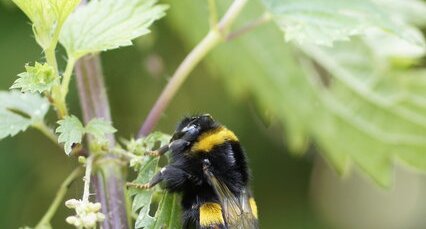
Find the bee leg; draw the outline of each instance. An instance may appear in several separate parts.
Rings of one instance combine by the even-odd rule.
[[[197,185],[201,184],[202,180],[196,176],[195,176],[180,168],[176,167],[172,165],[170,165],[166,167],[165,168],[162,174],[163,174],[164,183],[166,188],[171,191],[182,191],[184,187],[191,183]]]
[[[190,181],[194,183],[201,182],[201,180],[195,177],[183,170],[172,165],[168,165],[160,170],[158,173],[153,176],[149,182],[144,184],[128,183],[128,186],[134,187],[140,189],[148,189],[153,187],[159,183],[164,181],[166,188],[172,191],[176,191],[180,190],[185,186],[188,181]]]
[[[174,141],[169,144],[169,147],[172,152],[179,152],[184,151],[185,148],[190,145],[190,142],[183,139],[179,139]]]
[[[170,144],[166,145],[163,146],[156,150],[150,152],[146,152],[145,155],[153,156],[156,157],[161,156],[170,150],[173,151],[183,151],[184,148],[190,145],[190,142],[183,139],[177,139],[179,140],[172,141]]]
[[[133,183],[131,182],[127,183],[128,188],[129,187],[133,187],[139,189],[149,189],[153,187],[162,181],[164,178],[163,172],[167,169],[167,167],[163,167],[158,173],[154,175],[148,183],[143,184]]]
[[[169,145],[167,145],[169,144],[165,145],[161,147],[156,150],[148,152],[145,152],[145,155],[154,156],[152,157],[157,157],[161,156],[169,150]]]

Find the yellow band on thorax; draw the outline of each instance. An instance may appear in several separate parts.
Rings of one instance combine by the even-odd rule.
[[[205,203],[200,206],[199,210],[200,224],[203,228],[204,227],[211,225],[224,224],[224,219],[222,213],[222,209],[219,203]]]
[[[191,151],[193,152],[200,151],[209,152],[214,146],[222,144],[227,141],[238,141],[238,139],[233,132],[224,127],[222,127],[215,129],[215,130],[204,133],[198,137],[197,142],[192,146]]]

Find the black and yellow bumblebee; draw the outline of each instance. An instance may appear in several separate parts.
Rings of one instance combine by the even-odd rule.
[[[171,154],[170,163],[159,171],[144,187],[150,188],[161,182],[167,191],[182,193],[183,223],[183,228],[212,229],[247,229],[258,228],[258,215],[256,203],[249,188],[250,175],[245,154],[235,134],[215,120],[208,114],[183,118],[177,127],[169,143],[150,153],[153,156],[159,156],[170,150]]]

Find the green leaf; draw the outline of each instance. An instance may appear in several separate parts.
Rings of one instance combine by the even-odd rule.
[[[337,1],[331,0],[263,0],[278,25],[284,31],[286,41],[294,41],[299,44],[303,44],[308,43],[327,46],[332,46],[334,41],[348,41],[352,35],[364,35],[373,30],[378,30],[389,33],[406,40],[416,45],[424,47],[424,41],[411,33],[412,28],[397,20],[393,20],[389,14],[380,7],[376,5],[369,0],[341,0]]]
[[[422,0],[372,0],[381,8],[385,9],[393,14],[390,14],[396,19],[406,21],[414,24],[420,26],[426,26],[426,3]]]
[[[97,118],[90,120],[88,124],[84,127],[80,120],[76,116],[71,115],[66,117],[62,120],[58,121],[59,126],[56,130],[57,133],[60,133],[58,140],[59,143],[64,143],[64,149],[67,155],[71,153],[73,144],[81,144],[82,140],[84,134],[89,134],[93,136],[96,141],[103,142],[106,140],[104,135],[116,132],[116,129],[111,126],[111,122],[107,121]]]
[[[59,143],[64,143],[64,149],[66,154],[68,155],[71,153],[73,144],[77,144],[76,143],[80,144],[82,141],[83,136],[85,132],[85,129],[82,124],[78,118],[72,115],[73,116],[66,116],[63,120],[59,120],[58,122],[59,126],[56,130],[57,133],[59,133],[58,140]]]
[[[179,206],[179,202],[176,194],[171,194],[165,191],[162,191],[157,188],[146,190],[140,190],[132,187],[127,194],[133,197],[132,208],[132,212],[138,216],[135,223],[135,228],[144,228],[149,229],[153,228],[158,229],[166,227],[167,228],[182,228],[179,221],[180,215]],[[164,145],[169,143],[170,136],[159,132],[155,132],[144,138],[127,141],[127,150],[131,153],[137,156],[142,155],[146,152],[154,150],[154,147],[158,147],[158,145]],[[150,180],[160,168],[158,167],[159,157],[140,156],[137,163],[133,163],[133,167],[138,171],[138,176],[132,183],[144,184],[150,181]],[[158,207],[153,217],[149,214],[152,210],[150,208],[152,203],[156,203]]]
[[[156,219],[153,226],[147,228],[159,229],[166,228],[174,229],[183,228],[181,227],[180,218],[180,207],[178,199],[178,194],[174,193],[165,192],[159,204],[159,206],[156,212],[155,216],[155,220]]]
[[[112,126],[110,121],[106,121],[102,119],[96,118],[89,121],[85,128],[85,132],[92,135],[95,139],[100,140],[104,139],[106,134],[110,134],[116,132],[116,129],[113,127]]]
[[[151,202],[153,197],[154,191],[153,189],[147,190],[139,190],[133,189],[134,195],[132,206],[132,211],[138,215],[135,224],[135,228],[151,228],[155,221],[154,217],[149,215]],[[147,183],[155,174],[157,170],[158,166],[158,158],[152,158],[147,160],[145,164],[139,171],[137,179],[133,182],[141,184]]]
[[[0,139],[2,139],[8,136],[13,136],[17,134],[17,133],[21,131],[25,131],[31,124],[31,120],[23,117],[20,115],[16,114],[13,112],[5,110],[0,110]]]
[[[177,194],[172,194],[165,191],[159,191],[155,192],[152,190],[133,190],[132,196],[134,195],[132,207],[132,211],[138,215],[135,224],[135,228],[157,229],[166,228],[181,228],[180,219],[180,206]],[[141,184],[146,183],[152,178],[157,170],[158,158],[150,158],[146,164],[139,172],[138,178],[134,181]],[[154,217],[150,216],[150,207],[154,194],[157,194],[161,199]]]
[[[82,0],[13,0],[14,3],[26,14],[33,24],[33,30],[37,41],[43,49],[47,49],[50,46],[57,43],[58,35],[61,28],[66,19],[79,3]]]
[[[65,48],[70,56],[74,56],[76,59],[86,54],[118,48],[124,46],[128,46],[132,44],[131,40],[151,32],[147,29],[152,23],[165,15],[166,5],[157,5],[157,0],[93,0],[72,14],[65,24],[60,35],[60,41]]]
[[[14,7],[13,3],[9,0],[0,0],[0,4],[2,4],[6,7],[9,8],[13,8]]]
[[[11,87],[11,89],[15,89],[20,88],[22,92],[33,92],[31,93],[37,92],[41,93],[45,91],[49,91],[53,85],[57,85],[59,83],[59,79],[54,72],[54,68],[47,64],[48,63],[42,64],[36,62],[34,66],[26,65],[26,71],[17,75],[21,78],[18,78]]]
[[[352,42],[336,42],[334,49],[304,44],[297,46],[283,42],[281,32],[272,23],[261,27],[239,39],[223,45],[212,52],[205,61],[209,70],[224,81],[230,91],[236,96],[250,94],[259,105],[260,109],[268,110],[280,120],[284,127],[293,149],[304,150],[303,138],[309,137],[317,143],[320,152],[340,173],[344,173],[350,164],[355,164],[379,184],[385,186],[390,185],[392,168],[395,158],[422,171],[426,171],[426,105],[426,81],[424,76],[425,69],[416,72],[399,70],[398,75],[388,58],[370,47],[364,40],[355,37]],[[204,3],[188,0],[169,1],[174,10],[170,12],[168,23],[177,30],[190,49],[208,32],[208,25],[202,21],[206,13]],[[263,13],[262,6],[250,0],[238,23],[240,24]],[[315,10],[320,6],[318,1],[300,1]],[[349,1],[334,1],[335,5],[330,8],[335,10]],[[353,1],[354,9],[362,9],[363,1]],[[226,1],[218,1],[220,9],[227,5]],[[336,20],[355,20],[337,16]],[[298,7],[299,1],[287,1]],[[318,29],[330,29],[325,26],[318,24]],[[378,25],[387,21],[385,16],[383,21],[377,21]],[[368,15],[365,20],[370,20]]]
[[[12,136],[16,135],[19,131],[25,131],[29,126],[34,125],[42,121],[49,108],[49,104],[47,100],[36,94],[26,93],[24,94],[16,91],[12,91],[8,92],[0,91],[0,139],[4,138],[8,136]]]

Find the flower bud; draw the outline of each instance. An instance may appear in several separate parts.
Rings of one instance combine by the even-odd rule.
[[[105,219],[105,215],[102,213],[98,212],[99,213],[96,213],[98,223],[99,222],[103,222]]]
[[[78,217],[74,216],[70,216],[66,218],[66,222],[77,227],[81,226],[81,221]]]
[[[89,214],[81,218],[84,228],[85,227],[91,228],[95,226],[97,221],[97,217],[95,213],[89,213]]]
[[[80,201],[75,199],[69,199],[71,200],[67,200],[65,203],[65,206],[71,209],[73,209],[79,206],[80,205]]]
[[[82,156],[79,156],[78,158],[78,162],[82,164],[85,164],[87,161],[86,157]]]
[[[101,204],[99,203],[95,203],[89,202],[87,207],[89,212],[98,212],[101,208]]]

